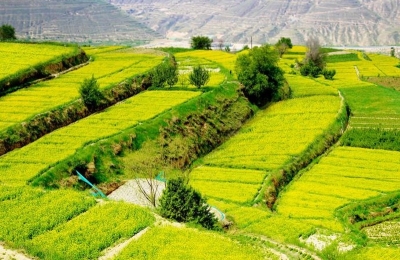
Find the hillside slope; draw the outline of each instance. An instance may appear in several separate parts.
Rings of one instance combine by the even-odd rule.
[[[169,1],[161,0],[146,1],[140,0],[110,0],[110,2],[126,11],[143,23],[160,33],[173,38],[188,38],[193,35],[203,34],[222,38],[227,42],[235,42],[250,43],[250,38],[253,37],[253,42],[259,43],[268,42],[275,42],[282,36],[289,36],[297,44],[302,44],[311,36],[318,37],[322,44],[341,46],[346,45],[360,46],[396,44],[400,42],[400,0],[339,0],[335,1],[323,0],[246,0],[242,1],[236,0],[207,1],[203,0],[196,1],[176,0]]]
[[[112,5],[102,0],[20,0],[16,1],[12,0],[2,0],[0,7],[0,24],[5,23],[11,24],[15,27],[18,38],[28,38],[43,40],[83,42],[106,42],[110,41],[119,42],[128,42],[144,40],[151,40],[160,36],[150,29],[139,23]]]

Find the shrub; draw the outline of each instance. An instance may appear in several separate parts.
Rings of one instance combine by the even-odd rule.
[[[332,80],[336,73],[336,70],[332,69],[333,70],[324,69],[322,72],[323,75],[325,79]]]
[[[96,80],[93,75],[91,79],[85,79],[82,84],[79,90],[79,92],[84,103],[87,108],[92,111],[97,109],[100,108],[102,103],[105,98],[101,91],[99,89],[99,85]]]
[[[209,210],[209,206],[206,204],[206,200],[202,197],[200,193],[196,191],[191,187],[186,185],[182,178],[169,180],[161,198],[160,199],[160,214],[164,217],[175,220],[179,222],[192,222],[197,223],[208,229],[212,229],[216,227],[217,220]]]

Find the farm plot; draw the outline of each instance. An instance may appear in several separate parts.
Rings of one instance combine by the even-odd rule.
[[[326,81],[319,78],[315,80],[321,83],[326,83],[340,90],[350,107],[352,115],[349,125],[354,128],[367,128],[396,129],[400,129],[400,108],[398,105],[400,101],[400,92],[393,89],[378,86],[368,82],[362,81],[360,78],[368,76],[368,70],[373,71],[371,75],[378,73],[383,73],[376,67],[379,65],[382,70],[388,69],[387,75],[391,73],[387,66],[381,65],[381,59],[384,65],[385,61],[389,64],[394,64],[390,57],[379,55],[370,55],[376,63],[362,59],[359,61],[328,63],[328,69],[335,69],[337,73],[333,81]],[[356,74],[358,70],[359,75]]]
[[[314,97],[299,98],[276,103],[265,110],[260,112],[232,138],[204,158],[204,163],[207,165],[232,168],[246,168],[250,169],[271,171],[279,168],[303,151],[315,138],[323,133],[335,120],[341,105],[340,98],[333,96],[312,96]]]
[[[294,98],[310,96],[319,95],[333,95],[337,96],[338,93],[336,89],[330,86],[326,81],[320,82],[311,78],[298,75],[287,74],[285,77],[288,82],[292,92],[292,97]]]
[[[174,106],[182,103],[200,94],[199,92],[172,91],[153,91],[142,93],[112,107],[102,112],[88,117],[68,126],[55,131],[28,145],[18,150],[15,150],[1,157],[0,158],[0,167],[2,170],[0,174],[0,181],[9,184],[22,185],[42,171],[74,154],[76,150],[91,142],[116,134],[125,129],[135,126],[141,121],[145,121]]]
[[[376,243],[380,243],[380,244],[397,246],[400,245],[400,221],[398,220],[392,220],[394,221],[389,221],[385,222],[369,227],[363,229],[363,231],[367,234],[368,238]]]
[[[94,199],[84,194],[77,192],[68,190],[50,191],[46,192],[41,190],[27,187],[21,188],[12,188],[3,186],[0,189],[2,196],[0,203],[0,217],[2,221],[0,223],[0,241],[5,241],[13,244],[19,247],[31,239],[50,230],[87,210],[96,203]]]
[[[86,212],[59,226],[48,232],[41,234],[26,242],[24,246],[30,254],[43,259],[97,259],[101,254],[103,250],[124,239],[130,238],[145,228],[152,224],[155,220],[154,216],[146,209],[129,204],[112,202],[114,203],[110,203],[100,204],[90,209]]]
[[[196,52],[185,52],[176,54],[176,58],[179,65],[179,79],[177,84],[184,87],[189,85],[189,74],[192,70],[192,68],[199,65],[209,70],[211,74],[209,82],[208,81],[207,86],[217,86],[222,83],[225,79],[225,75],[220,71],[221,69],[217,63],[197,55],[190,55]]]
[[[380,195],[387,192],[395,191],[400,189],[400,166],[399,153],[381,150],[374,150],[358,148],[342,147],[338,147],[327,156],[322,158],[319,162],[306,172],[297,180],[290,185],[286,192],[282,194],[277,207],[277,212],[283,216],[294,219],[308,220],[313,219],[317,219],[331,221],[335,221],[334,211],[339,207],[356,200],[362,200]],[[329,226],[322,225],[329,229]]]
[[[29,119],[40,113],[47,111],[74,101],[79,98],[78,90],[84,79],[89,78],[93,76],[98,79],[101,88],[103,89],[120,82],[127,78],[146,71],[150,69],[161,62],[162,57],[149,55],[121,53],[104,53],[96,56],[94,61],[87,66],[61,76],[53,80],[39,83],[26,89],[23,89],[0,98],[0,107],[6,108],[0,112],[0,131],[4,131],[8,127]]]
[[[78,53],[77,47],[65,46],[60,45],[40,44],[14,43],[0,43],[0,60],[2,61],[0,65],[0,81],[5,78],[12,75],[19,73],[24,73],[24,71],[28,71],[33,67],[50,62],[55,59],[68,55],[72,56],[74,53]]]
[[[194,51],[179,53],[177,53],[176,56],[179,59],[186,57],[191,57],[195,58],[195,57],[207,60],[219,64],[225,68],[233,72],[235,68],[234,68],[237,56],[233,54],[221,51],[216,51],[196,50],[198,51]]]
[[[217,233],[202,231],[190,228],[182,228],[170,226],[158,227],[152,228],[148,231],[137,241],[131,242],[115,259],[207,259],[279,259],[270,252],[261,250],[248,245],[243,244],[221,235]]]

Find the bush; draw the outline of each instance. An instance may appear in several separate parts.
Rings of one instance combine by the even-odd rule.
[[[322,72],[323,75],[325,79],[332,80],[333,80],[334,77],[336,73],[336,70],[332,69],[333,70],[324,69]]]
[[[84,103],[87,108],[92,111],[97,109],[101,107],[102,103],[105,98],[101,91],[99,89],[99,85],[96,80],[93,75],[91,79],[85,79],[82,84],[79,90],[79,92]]]
[[[206,200],[202,197],[200,193],[196,191],[191,187],[186,185],[182,178],[169,180],[160,200],[160,212],[161,216],[181,222],[192,222],[197,223],[208,229],[212,229],[216,227],[217,220],[209,210],[209,206],[206,204]]]

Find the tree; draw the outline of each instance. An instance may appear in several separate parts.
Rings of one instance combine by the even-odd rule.
[[[205,199],[201,195],[200,193],[196,191],[191,187],[186,185],[182,178],[169,180],[165,189],[160,199],[160,212],[161,216],[181,222],[192,222],[197,223],[208,229],[212,229],[216,226],[217,220],[210,211]]]
[[[189,75],[189,79],[190,83],[198,88],[205,85],[209,81],[210,77],[210,72],[206,69],[199,65],[195,67],[194,67],[192,72]]]
[[[191,38],[191,47],[194,49],[201,49],[210,50],[211,48],[212,39],[209,38],[205,36],[195,36]]]
[[[177,83],[178,79],[178,70],[177,65],[173,62],[163,62],[163,63],[155,67],[151,73],[152,82],[152,86],[154,87],[161,88],[165,86],[165,84],[167,84],[171,87]]]
[[[395,57],[395,48],[393,47],[391,47],[390,54],[391,57]]]
[[[99,85],[93,75],[91,79],[85,79],[82,84],[79,90],[79,92],[84,103],[86,107],[90,110],[95,110],[99,108],[105,98],[101,91],[99,89]]]
[[[5,24],[0,27],[0,41],[14,40],[16,39],[15,32],[15,28],[8,24]]]
[[[235,65],[235,69],[238,76],[238,80],[244,85],[243,92],[248,99],[253,103],[259,106],[263,105],[277,97],[278,91],[284,84],[283,70],[279,68],[277,63],[279,58],[278,52],[266,44],[260,47],[255,47],[248,52],[248,54],[242,54],[238,57]]]
[[[281,37],[279,41],[275,44],[275,48],[278,50],[280,58],[283,54],[286,53],[287,49],[291,49],[293,46],[293,45],[290,38]]]
[[[224,40],[221,38],[217,40],[218,46],[219,49],[222,50],[224,46]]]
[[[170,87],[174,86],[178,81],[179,77],[179,72],[177,66],[168,66],[167,71],[167,81],[166,81],[169,86]]]
[[[326,64],[325,60],[326,56],[326,55],[322,53],[320,44],[318,39],[316,38],[311,38],[307,40],[306,44],[307,50],[303,64],[311,64],[316,66],[321,69],[321,72],[323,70]]]
[[[161,193],[161,187],[165,185],[165,184],[157,180],[156,178],[160,171],[167,167],[165,161],[162,157],[162,152],[157,149],[157,145],[153,142],[147,141],[142,145],[141,149],[133,153],[129,157],[129,161],[127,167],[135,177],[135,181],[138,188],[140,192],[143,196],[153,207],[157,207],[157,200]]]

